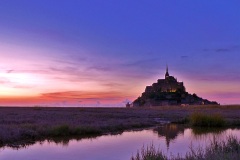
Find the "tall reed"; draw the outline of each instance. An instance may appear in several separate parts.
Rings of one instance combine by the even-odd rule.
[[[240,158],[240,141],[235,137],[232,136],[228,137],[226,141],[219,141],[214,138],[210,145],[205,148],[200,147],[196,148],[190,147],[190,151],[186,153],[185,157],[182,157],[178,155],[169,157],[160,150],[159,149],[157,150],[152,144],[151,146],[147,148],[143,147],[140,152],[139,150],[136,155],[131,157],[131,160],[239,160]]]

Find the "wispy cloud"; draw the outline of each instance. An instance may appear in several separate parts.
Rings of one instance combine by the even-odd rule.
[[[160,58],[149,58],[151,59],[147,59],[135,60],[126,62],[122,64],[123,66],[132,67],[130,66],[138,67],[142,68],[143,67],[155,65],[160,61]]]
[[[194,81],[195,80],[202,80],[212,82],[216,81],[229,82],[239,82],[240,80],[240,75],[234,73],[222,74],[220,73],[222,72],[213,73],[213,71],[209,72],[210,73],[206,72],[193,72],[185,73],[184,76],[185,77]]]
[[[15,70],[7,70],[6,73],[10,73],[14,71]]]
[[[30,89],[35,87],[32,85],[14,85],[11,87],[19,89]]]
[[[214,52],[228,52],[232,51],[228,48],[219,48],[214,50],[216,51]]]
[[[113,70],[112,67],[108,66],[102,66],[104,65],[100,66],[102,65],[96,65],[94,66],[89,67],[85,70],[89,71],[90,69],[90,71],[93,70],[106,72],[107,71],[112,71]]]
[[[210,49],[211,48],[205,49],[202,50],[205,52],[211,52],[222,53],[231,52],[238,51],[240,48],[240,46],[238,45],[235,45],[231,46],[218,48],[214,48]]]
[[[103,82],[102,85],[109,87],[123,87],[123,84],[115,82]]]
[[[226,98],[239,98],[240,96],[240,92],[229,92],[227,91],[223,93],[215,93],[213,94],[217,97]]]
[[[6,73],[10,73],[8,74],[15,73],[24,73],[39,74],[50,74],[49,70],[45,69],[9,69],[11,70],[6,70]]]
[[[80,91],[68,91],[64,92],[60,92],[44,93],[43,92],[42,97],[46,98],[61,99],[65,99],[63,98],[70,99],[98,99],[105,98],[109,99],[114,98],[123,98],[125,95],[122,93],[114,91],[116,92],[112,92],[110,91],[102,92],[98,92]]]
[[[183,59],[189,58],[189,56],[183,55],[180,57]]]

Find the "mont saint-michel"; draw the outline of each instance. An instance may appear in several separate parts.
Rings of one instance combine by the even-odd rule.
[[[151,106],[157,106],[178,105],[211,105],[209,104],[217,105],[218,103],[214,101],[210,101],[197,96],[195,93],[191,94],[187,92],[183,82],[178,82],[177,79],[169,74],[168,67],[166,67],[165,79],[158,79],[157,83],[154,83],[150,86],[146,86],[145,90],[140,97],[139,96],[136,100],[135,99],[131,105],[133,107],[146,106],[144,107]],[[130,107],[130,104],[126,105]]]

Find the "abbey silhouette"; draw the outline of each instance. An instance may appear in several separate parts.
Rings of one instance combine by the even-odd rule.
[[[146,86],[146,88],[142,95],[135,100],[131,105],[131,106],[135,107],[142,106],[157,106],[176,105],[205,105],[213,104],[215,105],[219,103],[211,101],[210,101],[197,96],[196,94],[189,94],[186,90],[183,82],[178,82],[176,78],[170,75],[168,69],[168,65],[166,68],[165,79],[158,79],[157,83],[154,83],[150,86]]]

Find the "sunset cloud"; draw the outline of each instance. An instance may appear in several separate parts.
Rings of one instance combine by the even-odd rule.
[[[75,4],[61,1],[61,8],[57,7],[48,1],[39,1],[9,2],[1,1],[0,6],[0,91],[0,105],[14,104],[31,105],[38,104],[52,106],[65,106],[69,105],[76,106],[85,104],[87,106],[119,106],[128,101],[132,101],[144,91],[145,87],[164,77],[166,67],[168,63],[170,74],[176,77],[179,81],[183,81],[187,88],[187,91],[199,94],[204,98],[211,99],[225,103],[240,103],[240,99],[237,97],[240,89],[239,36],[240,22],[235,20],[240,19],[239,8],[239,2],[226,2],[220,3],[216,6],[215,2],[196,2],[190,1],[186,4],[179,1],[174,7],[170,2],[160,1],[136,2],[124,2],[106,3],[83,1]],[[127,3],[133,9],[126,11]],[[210,12],[199,12],[203,8]],[[100,5],[93,5],[95,3]]]

